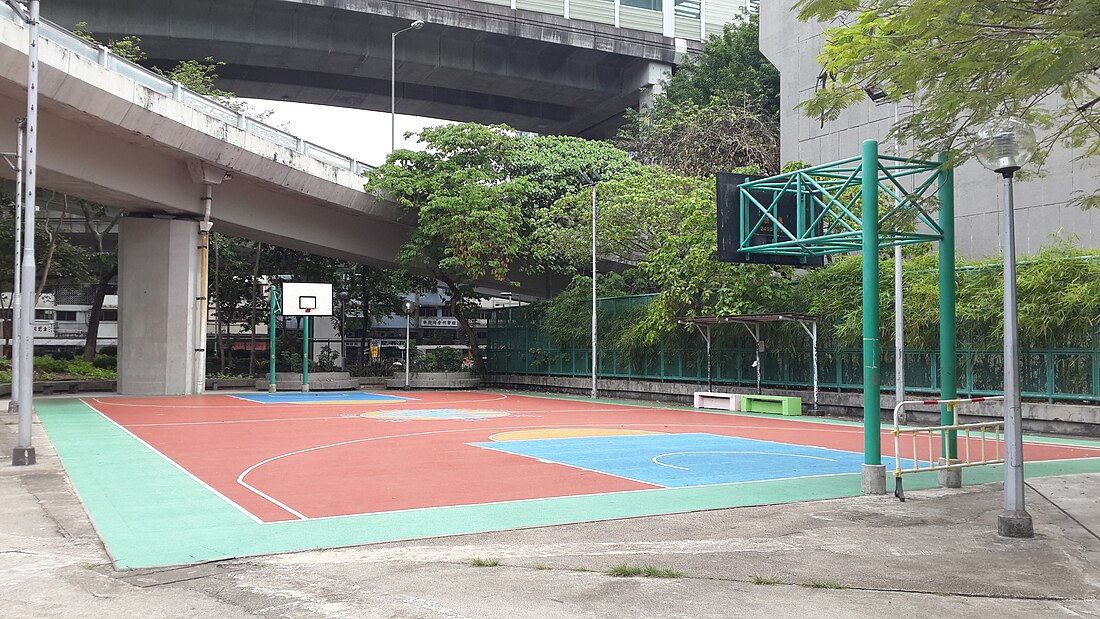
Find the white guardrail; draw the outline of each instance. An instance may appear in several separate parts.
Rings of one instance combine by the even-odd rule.
[[[190,91],[177,82],[169,80],[141,66],[126,60],[112,53],[106,48],[92,43],[46,20],[41,20],[39,32],[42,38],[92,62],[135,81],[145,87],[242,130],[329,165],[353,172],[358,175],[374,167],[367,164],[312,143],[252,118],[239,111],[225,105],[213,98]],[[23,22],[8,5],[0,2],[0,16],[22,27]]]
[[[895,496],[901,501],[905,501],[902,480],[903,474],[929,471],[954,469],[1004,462],[1004,421],[1000,420],[963,424],[958,423],[958,404],[1002,400],[1003,396],[952,399],[934,399],[903,401],[896,405],[893,412],[893,428],[895,459]],[[953,424],[927,427],[902,428],[899,422],[901,410],[910,404],[944,404],[953,414]],[[912,435],[911,448],[912,468],[902,468],[902,434]],[[963,434],[962,448],[955,459],[948,459],[942,445],[957,441],[959,433]],[[922,442],[926,442],[927,466],[922,466]],[[940,439],[938,448],[935,439],[938,435]],[[927,441],[919,440],[923,434]],[[986,449],[991,441],[992,447]]]

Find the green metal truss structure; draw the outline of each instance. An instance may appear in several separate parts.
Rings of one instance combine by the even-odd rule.
[[[955,311],[956,307],[953,172],[944,165],[946,158],[941,155],[938,162],[915,160],[879,154],[877,140],[864,141],[861,156],[740,184],[740,225],[739,252],[799,256],[862,252],[863,258],[864,478],[864,492],[872,493],[885,492],[885,481],[875,483],[876,475],[867,468],[881,466],[881,361],[879,281],[879,249],[925,242],[939,242],[940,302],[940,359],[956,359]],[[956,363],[941,363],[941,399],[957,398]],[[785,220],[780,211],[780,198],[793,195],[797,203],[793,221]],[[944,437],[943,458],[957,458],[956,437],[951,433]],[[905,231],[902,222],[913,217],[928,230]],[[946,407],[941,408],[942,425],[953,424],[953,417]],[[752,194],[771,194],[771,201],[760,200]],[[761,232],[770,237],[770,242],[760,242]],[[914,189],[907,189],[903,180],[911,182]],[[933,205],[938,210],[936,218],[931,215]]]

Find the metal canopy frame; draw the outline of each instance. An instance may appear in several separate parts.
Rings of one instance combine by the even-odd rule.
[[[744,183],[739,186],[741,227],[738,252],[797,256],[837,254],[862,250],[863,224],[860,212],[863,200],[862,187],[866,175],[863,157],[858,156],[834,162]],[[939,222],[931,215],[942,173],[940,163],[878,154],[873,173],[879,192],[893,204],[878,214],[879,248],[943,240],[943,231]],[[779,214],[780,198],[791,193],[797,199],[796,222],[784,221]],[[911,215],[928,228],[928,232],[906,232],[898,230],[898,223]],[[770,228],[771,243],[750,245],[752,237]],[[900,180],[913,176],[914,190],[905,188]],[[771,194],[771,201],[757,199],[761,194]],[[822,233],[815,233],[820,225]]]
[[[708,390],[712,390],[711,337],[711,328],[717,325],[743,325],[757,342],[755,365],[757,376],[757,395],[762,392],[762,381],[760,357],[762,339],[760,327],[764,324],[774,322],[797,322],[811,338],[812,344],[813,379],[813,402],[815,410],[818,405],[818,353],[817,318],[807,315],[791,313],[774,313],[770,314],[753,314],[678,318],[677,323],[684,325],[692,325],[697,327],[706,344]]]

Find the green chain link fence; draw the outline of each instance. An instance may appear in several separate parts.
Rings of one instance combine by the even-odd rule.
[[[490,373],[553,376],[590,376],[591,351],[588,342],[562,346],[540,323],[537,310],[528,306],[491,311],[488,326],[488,368]],[[1025,398],[1055,401],[1100,402],[1100,351],[1095,348],[1050,348],[1021,349],[1021,387]],[[600,377],[659,381],[708,382],[705,346],[702,338],[683,329],[658,345],[637,347],[627,352],[602,343],[598,352]],[[711,378],[715,384],[755,386],[756,372],[752,365],[757,352],[739,326],[714,329]],[[772,347],[761,354],[763,386],[787,388],[812,388],[812,357],[808,343],[791,336],[789,346]],[[959,397],[970,397],[1002,393],[1002,350],[970,350],[960,345],[957,356]],[[822,390],[862,390],[862,367],[861,350],[822,345],[819,351],[819,385]],[[937,394],[940,358],[938,351],[908,349],[905,354],[905,388],[908,393]],[[630,315],[629,310],[649,301],[646,296],[599,299],[600,332],[615,333],[617,317]],[[883,390],[894,389],[894,350],[884,348],[882,363]],[[770,339],[783,341],[783,335],[777,334]],[[587,315],[577,319],[587,324]]]

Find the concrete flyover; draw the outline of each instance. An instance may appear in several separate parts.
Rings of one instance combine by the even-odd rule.
[[[220,84],[241,96],[332,105],[382,111],[390,110],[390,34],[419,18],[429,23],[424,28],[398,37],[396,61],[398,109],[401,113],[454,120],[508,124],[520,130],[598,138],[613,136],[626,108],[639,106],[649,89],[688,52],[700,50],[700,42],[468,0],[429,1],[425,0],[51,0],[42,4],[43,16],[67,28],[84,20],[92,31],[107,38],[136,35],[155,63],[212,56],[225,63]]]
[[[205,373],[205,270],[201,255],[200,220],[208,216],[215,229],[278,245],[361,262],[391,266],[408,231],[398,207],[365,194],[356,163],[259,124],[88,45],[65,32],[44,24],[39,47],[40,66],[37,184],[42,190],[60,192],[127,210],[119,228],[119,392],[134,394],[181,394],[202,392]],[[14,151],[16,120],[26,114],[27,32],[5,5],[0,12],[0,140],[5,151]],[[10,167],[0,165],[0,174],[13,177]]]

